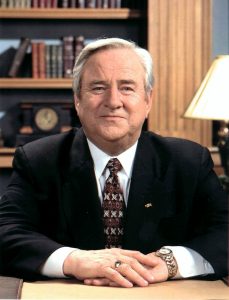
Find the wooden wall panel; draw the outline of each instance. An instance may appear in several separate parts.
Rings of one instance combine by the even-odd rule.
[[[210,121],[196,120],[190,120],[182,118],[184,111],[194,94],[210,65],[211,45],[211,0],[148,0],[148,48],[153,57],[155,69],[155,91],[154,103],[148,121],[148,129],[165,136],[173,136],[182,137],[193,140],[207,146],[211,146],[211,137],[212,133]]]

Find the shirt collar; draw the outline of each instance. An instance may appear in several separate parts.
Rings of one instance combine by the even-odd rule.
[[[133,163],[138,142],[138,141],[128,149],[119,155],[117,156],[110,156],[104,152],[96,146],[88,139],[87,139],[89,147],[94,163],[95,172],[98,179],[101,176],[109,160],[114,157],[118,158],[123,167],[124,171],[130,179],[132,171]]]

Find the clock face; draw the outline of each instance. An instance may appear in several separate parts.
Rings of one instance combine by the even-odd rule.
[[[58,116],[57,112],[53,109],[49,107],[43,107],[38,110],[35,115],[35,123],[38,128],[39,129],[43,131],[50,131],[54,129],[58,122]]]

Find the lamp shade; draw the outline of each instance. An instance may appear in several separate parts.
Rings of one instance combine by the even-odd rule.
[[[220,120],[229,121],[229,55],[223,55],[215,58],[209,70],[201,84],[195,95],[184,114],[184,118],[206,119],[211,120]]]

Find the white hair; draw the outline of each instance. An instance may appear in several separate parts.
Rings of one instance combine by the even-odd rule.
[[[140,47],[133,42],[118,38],[103,38],[92,42],[85,46],[81,52],[76,59],[73,71],[73,90],[76,95],[79,96],[81,83],[82,72],[85,64],[91,55],[101,50],[108,49],[119,49],[124,48],[133,50],[137,55],[145,71],[145,88],[146,92],[150,92],[152,90],[154,82],[153,69],[153,62],[150,53],[146,50]]]

